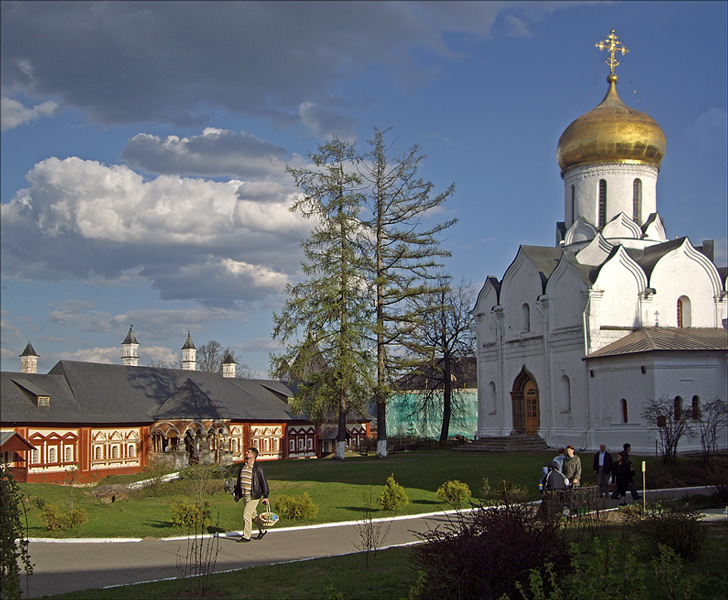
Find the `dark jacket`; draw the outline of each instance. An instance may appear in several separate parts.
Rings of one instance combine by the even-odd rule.
[[[611,454],[609,452],[605,452],[604,460],[603,465],[604,472],[611,474],[613,461]],[[599,451],[594,456],[593,465],[593,469],[596,474],[599,470]]]
[[[251,499],[256,500],[260,499],[261,497],[268,498],[269,494],[269,486],[262,467],[256,461],[253,466],[251,493]],[[235,497],[242,498],[242,491],[240,481],[240,474],[246,462],[240,464],[237,475],[235,489]]]
[[[559,470],[556,469],[549,471],[545,478],[544,489],[547,490],[564,490],[568,488],[565,481],[564,476]]]
[[[613,466],[614,480],[621,495],[625,495],[626,492],[633,483],[634,470],[632,468],[629,462],[624,460],[615,462]]]

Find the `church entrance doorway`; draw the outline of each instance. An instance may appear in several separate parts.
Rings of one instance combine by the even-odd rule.
[[[530,435],[536,435],[540,424],[539,393],[537,384],[531,375],[523,368],[519,376],[515,379],[511,393],[512,399],[513,423],[513,433],[524,433]]]

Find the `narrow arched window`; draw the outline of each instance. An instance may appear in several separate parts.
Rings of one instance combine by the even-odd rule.
[[[607,184],[606,180],[602,179],[599,182],[598,209],[598,227],[602,228],[605,226],[607,218]]]
[[[694,420],[700,420],[700,397],[696,395],[692,397],[692,413],[691,418]]]
[[[691,327],[691,306],[689,298],[686,296],[681,296],[677,301],[677,327]]]
[[[633,220],[639,224],[641,224],[641,216],[642,194],[642,183],[640,179],[635,179],[633,182]]]
[[[676,423],[681,419],[682,415],[682,399],[679,395],[674,398],[674,419]]]
[[[64,449],[64,462],[72,462],[73,460],[73,447],[67,445]]]
[[[530,308],[527,302],[522,305],[522,315],[521,332],[530,332]]]
[[[680,297],[677,301],[677,325],[678,329],[683,327],[683,303],[681,298]]]
[[[627,423],[629,422],[628,415],[628,407],[626,399],[622,398],[620,401],[621,409],[622,423]]]
[[[573,184],[571,187],[571,224],[572,222],[572,225],[576,218],[575,211],[575,187]]]

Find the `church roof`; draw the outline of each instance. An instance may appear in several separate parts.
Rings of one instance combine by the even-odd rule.
[[[46,375],[5,372],[1,374],[1,389],[0,420],[5,424],[18,422],[29,423],[143,423],[156,421],[160,415],[169,416],[181,412],[199,418],[226,418],[236,420],[281,421],[295,420],[284,399],[293,392],[286,394],[283,384],[249,379],[225,378],[216,373],[171,369],[69,361],[60,361]],[[49,406],[39,406],[35,399],[42,392],[50,398]]]
[[[628,254],[638,263],[645,273],[649,280],[649,278],[655,266],[667,253],[680,247],[684,242],[686,238],[682,237],[661,243],[649,246],[643,249],[624,248]]]
[[[588,355],[586,359],[623,355],[643,352],[666,351],[728,351],[728,330],[720,328],[682,328],[650,327],[639,329],[620,339]]]
[[[649,115],[628,106],[619,98],[616,87],[617,76],[611,73],[608,79],[609,86],[606,96],[597,107],[573,121],[562,134],[557,147],[557,161],[563,172],[572,167],[586,164],[608,162],[653,165],[659,167],[666,150],[666,142],[664,133],[657,123]]]
[[[522,245],[521,248],[524,252],[533,262],[541,273],[548,278],[556,267],[564,251],[562,248],[555,247]]]

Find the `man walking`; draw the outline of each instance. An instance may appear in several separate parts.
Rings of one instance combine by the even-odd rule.
[[[245,454],[246,461],[241,464],[238,473],[234,498],[236,502],[242,498],[244,502],[243,518],[244,524],[242,537],[237,542],[251,542],[252,524],[255,523],[259,530],[256,539],[261,540],[266,533],[263,520],[257,515],[257,506],[262,497],[264,505],[269,506],[269,486],[262,467],[256,461],[259,451],[254,447],[250,447]]]
[[[593,468],[597,478],[600,497],[605,497],[608,493],[609,483],[612,471],[612,458],[610,453],[606,451],[606,444],[600,444],[599,452],[595,453],[593,463]]]

